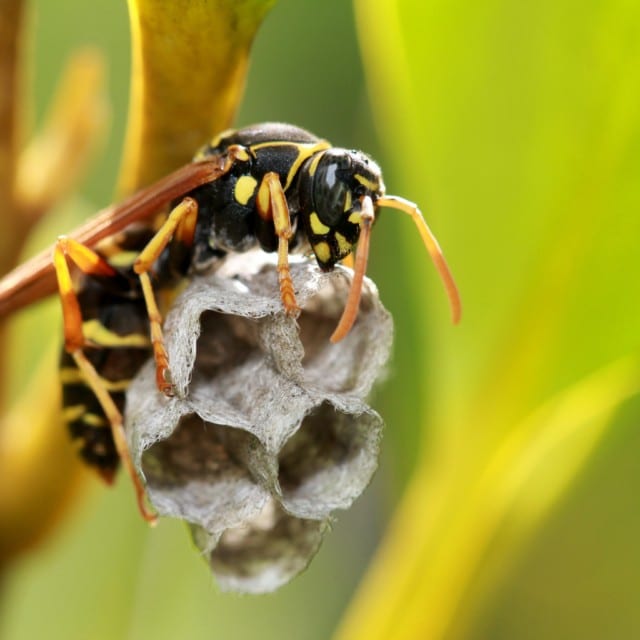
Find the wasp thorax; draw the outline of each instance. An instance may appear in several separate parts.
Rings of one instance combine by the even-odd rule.
[[[301,215],[305,220],[309,241],[321,267],[327,269],[353,251],[360,234],[361,212],[361,201],[364,196],[368,196],[374,201],[385,193],[380,168],[373,160],[360,151],[333,148],[322,152],[310,159],[301,173],[300,193]]]

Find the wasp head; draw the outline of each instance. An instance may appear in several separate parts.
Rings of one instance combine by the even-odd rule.
[[[387,207],[405,212],[412,217],[442,279],[450,300],[453,321],[458,322],[460,315],[460,303],[458,291],[440,248],[417,206],[411,202],[395,196],[386,196],[380,169],[377,164],[362,152],[331,148],[312,156],[301,169],[300,196],[300,214],[304,221],[308,239],[321,268],[330,269],[339,261],[357,248],[351,285],[340,322],[331,337],[331,342],[337,342],[347,335],[356,319],[368,257],[371,230],[378,207]]]
[[[322,152],[311,158],[303,171],[301,190],[301,212],[305,225],[308,239],[321,268],[330,270],[334,264],[348,255],[353,251],[360,237],[364,199],[368,197],[373,203],[385,193],[380,168],[371,158],[359,151],[332,148]]]

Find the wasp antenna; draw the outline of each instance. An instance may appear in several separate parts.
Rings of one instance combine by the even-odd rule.
[[[417,226],[424,243],[441,278],[449,299],[453,324],[457,324],[461,316],[461,303],[459,291],[437,240],[429,228],[419,208],[412,202],[396,196],[384,196],[377,199],[377,206],[393,208],[404,212],[410,215]]]
[[[372,201],[368,195],[361,199],[361,228],[354,268],[354,273],[350,289],[343,313],[335,330],[330,338],[331,343],[337,343],[347,335],[351,329],[357,316],[361,295],[363,281],[367,266],[370,241],[370,233],[374,218],[374,211]]]

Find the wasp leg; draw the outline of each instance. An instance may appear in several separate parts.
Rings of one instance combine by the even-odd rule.
[[[83,273],[90,275],[115,276],[117,272],[104,259],[87,247],[72,239],[61,235],[54,246],[53,261],[57,279],[59,293],[62,305],[65,346],[66,351],[71,353],[85,346],[86,342],[82,331],[82,315],[77,297],[74,290],[68,264],[67,258],[77,265]]]
[[[79,349],[70,353],[85,381],[97,398],[110,424],[117,452],[125,468],[133,483],[139,510],[143,518],[151,524],[155,524],[158,516],[147,508],[146,495],[145,489],[134,467],[126,439],[122,415],[115,404],[98,373],[82,351]]]
[[[281,299],[286,313],[291,316],[297,316],[300,310],[295,297],[294,288],[290,272],[288,256],[289,242],[293,234],[287,201],[278,174],[274,172],[268,172],[264,176],[260,185],[256,201],[258,213],[264,220],[273,220],[276,234],[278,238],[278,259],[277,268]]]
[[[170,373],[168,359],[165,347],[162,326],[162,318],[156,300],[149,274],[154,264],[168,244],[174,237],[187,246],[192,245],[198,211],[198,205],[194,199],[186,197],[171,212],[167,219],[139,255],[133,266],[134,271],[139,276],[146,305],[150,324],[151,339],[156,367],[156,383],[159,390],[167,396],[173,395],[174,389],[170,379]]]
[[[55,245],[53,259],[62,306],[65,338],[65,348],[73,358],[85,381],[95,395],[109,421],[116,449],[133,483],[140,512],[146,521],[155,523],[156,516],[148,510],[145,501],[145,490],[132,462],[125,435],[122,416],[97,372],[81,350],[86,344],[82,327],[82,315],[79,303],[73,287],[67,257],[79,267],[81,271],[89,275],[113,276],[117,273],[104,259],[87,247],[65,236],[59,238]]]

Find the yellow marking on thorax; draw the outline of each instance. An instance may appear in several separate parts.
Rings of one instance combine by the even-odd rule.
[[[211,157],[213,150],[219,147],[222,140],[236,132],[232,129],[228,129],[218,134],[206,145],[198,149],[192,160],[193,162],[197,162],[208,159]]]
[[[135,333],[124,335],[119,335],[109,330],[96,319],[83,322],[83,333],[86,339],[100,346],[107,347],[149,347],[151,343],[149,336]]]
[[[218,134],[210,141],[210,146],[213,148],[217,148],[220,144],[223,139],[231,136],[236,133],[236,130],[229,128]]]
[[[320,151],[323,151],[331,147],[327,141],[321,141],[312,145],[297,145],[305,149],[305,153],[300,153],[291,167],[287,176],[286,184],[284,186],[284,190],[286,191],[293,181],[302,163],[312,156]]]
[[[323,241],[313,245],[314,251],[318,259],[322,262],[328,262],[331,257],[331,252],[329,244]]]
[[[244,162],[249,161],[251,158],[250,153],[241,145],[235,144],[229,146],[229,149],[233,149],[235,155],[235,159]]]
[[[347,191],[345,199],[344,211],[346,212],[350,210],[352,206],[352,196],[351,191]]]
[[[361,217],[361,213],[355,211],[348,216],[348,221],[354,224],[358,225],[360,224],[362,219]]]
[[[293,181],[302,163],[318,152],[328,150],[331,146],[327,141],[322,140],[312,143],[299,143],[288,141],[278,141],[266,142],[254,145],[249,148],[254,152],[263,148],[287,146],[297,148],[298,154],[290,168],[283,188],[285,192]]]
[[[343,235],[338,232],[335,232],[334,236],[338,244],[341,255],[347,254],[351,252],[353,246]]]
[[[255,192],[258,182],[253,176],[248,175],[244,175],[237,180],[234,192],[234,196],[237,202],[242,205],[246,205]]]
[[[330,227],[321,222],[316,212],[312,212],[309,219],[310,221],[311,228],[314,234],[318,235],[322,235],[326,234],[330,231]]]

